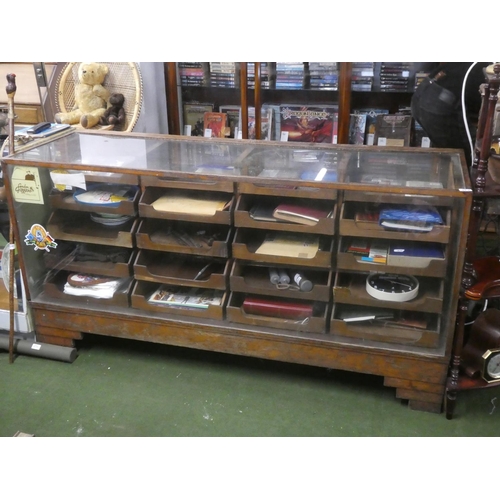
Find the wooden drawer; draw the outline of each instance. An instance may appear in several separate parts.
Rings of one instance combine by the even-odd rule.
[[[339,234],[343,236],[347,235],[361,237],[368,237],[372,238],[423,241],[444,243],[448,243],[450,238],[451,224],[451,211],[448,209],[442,209],[445,225],[435,225],[432,230],[428,232],[408,231],[397,231],[385,229],[376,222],[359,222],[355,221],[355,212],[360,208],[360,203],[343,203],[340,209],[339,228]]]
[[[337,273],[335,280],[333,292],[334,302],[339,303],[358,305],[376,307],[382,307],[397,310],[415,311],[433,313],[441,313],[443,307],[444,285],[443,280],[428,278],[430,277],[419,277],[419,291],[417,296],[413,299],[406,302],[397,302],[381,300],[372,297],[366,290],[366,279],[369,274],[353,273]]]
[[[139,202],[139,213],[141,217],[198,222],[202,222],[214,224],[231,224],[234,205],[234,196],[230,193],[222,193],[203,191],[171,190],[163,188],[151,187],[147,187],[143,193]],[[204,200],[225,200],[228,204],[224,210],[218,210],[212,215],[202,215],[177,212],[161,211],[155,209],[151,204],[163,196],[175,196],[182,195],[193,196],[193,200],[197,199]]]
[[[208,259],[203,257],[194,257],[187,255],[166,253],[148,250],[140,250],[133,265],[134,277],[139,280],[176,285],[225,290],[227,284],[230,266],[230,262],[225,260]],[[195,279],[202,269],[209,265],[209,275],[202,275],[199,279]]]
[[[118,278],[132,276],[132,267],[135,257],[135,253],[132,249],[114,247],[110,247],[99,245],[88,245],[89,249],[94,252],[98,252],[104,256],[107,254],[113,254],[118,251],[126,257],[126,261],[114,261],[112,255],[110,258],[101,260],[80,260],[76,257],[78,244],[74,244],[70,242],[59,242],[58,247],[50,252],[44,252],[43,259],[47,269],[58,269],[76,272],[116,277]]]
[[[103,245],[119,246],[130,248],[134,247],[133,238],[139,220],[134,218],[119,226],[104,226],[91,220],[89,212],[73,212],[61,210],[57,210],[51,214],[50,218],[47,225],[47,229],[50,234],[55,240],[59,239],[68,241],[89,243]]]
[[[316,199],[335,200],[337,197],[337,190],[332,188],[311,186],[297,186],[296,181],[278,181],[275,185],[256,182],[241,182],[237,183],[237,192],[242,193],[260,195]]]
[[[166,221],[150,219],[143,219],[140,223],[136,235],[137,247],[152,250],[180,253],[185,254],[227,258],[229,255],[232,235],[232,231],[228,226],[222,225],[215,225],[183,222],[177,221]],[[200,234],[205,236],[209,239],[202,238],[202,241],[197,244],[188,244],[191,240],[180,240],[178,234],[186,234],[191,237],[197,236],[196,241],[200,241]]]
[[[86,304],[95,305],[101,307],[108,307],[113,306],[129,308],[129,298],[133,282],[132,278],[126,278],[122,287],[114,294],[112,298],[98,298],[86,296],[77,296],[64,293],[64,286],[70,273],[62,270],[45,281],[43,289],[46,295],[52,298],[58,299],[73,304],[77,307],[84,308]]]
[[[409,320],[407,325],[402,324],[398,325],[394,324],[382,320],[358,322],[346,322],[340,318],[346,306],[341,304],[334,304],[330,325],[330,330],[336,336],[394,344],[400,344],[430,348],[439,346],[440,335],[439,334],[439,327],[440,317],[435,314],[418,313],[420,317],[425,319],[427,324],[427,328],[416,328],[411,326]],[[358,307],[361,316],[366,312],[362,307]],[[351,311],[357,308],[350,308]]]
[[[317,200],[307,203],[311,208],[316,207],[332,211],[330,215],[331,216],[319,219],[317,223],[310,225],[284,221],[278,222],[270,222],[253,219],[250,213],[251,209],[256,205],[264,203],[267,205],[276,207],[282,203],[288,203],[293,204],[293,199],[289,200],[281,197],[258,197],[250,195],[238,195],[234,213],[234,223],[236,227],[258,228],[271,230],[299,232],[333,235],[335,226],[334,223],[336,215],[335,205],[333,201]]]
[[[326,236],[319,235],[319,249],[313,257],[309,258],[305,258],[289,256],[256,253],[268,234],[275,235],[279,235],[279,232],[264,231],[251,229],[237,228],[232,247],[232,256],[238,259],[252,261],[265,262],[269,264],[288,265],[298,267],[315,267],[329,269],[332,267],[332,257],[333,239]],[[304,235],[308,237],[316,235]]]
[[[445,247],[445,259],[431,259],[428,264],[423,267],[416,267],[410,262],[404,265],[391,265],[387,264],[358,261],[361,257],[347,251],[349,247],[352,238],[348,237],[341,237],[339,245],[339,251],[337,255],[337,262],[336,267],[340,270],[349,270],[359,272],[375,272],[398,273],[405,274],[409,273],[415,276],[426,276],[444,278],[446,275],[448,264],[448,247]],[[387,240],[380,241],[389,247],[392,242]]]
[[[141,179],[141,185],[145,187],[149,186],[193,190],[214,191],[232,193],[234,192],[234,183],[231,181],[224,180],[204,179],[206,180],[196,179],[182,180],[177,177],[161,176],[156,177],[150,176],[143,176]]]
[[[301,320],[297,320],[278,318],[249,314],[243,311],[242,307],[243,301],[246,295],[238,293],[231,293],[226,310],[226,317],[229,322],[239,323],[254,326],[274,328],[286,331],[318,333],[325,333],[327,328],[328,308],[326,303],[314,303],[314,309],[313,316]]]
[[[309,269],[303,272],[302,269],[295,268],[287,268],[287,272],[291,276],[294,272],[299,271],[313,283],[313,288],[309,291],[300,291],[298,287],[280,288],[270,282],[269,275],[269,266],[251,264],[238,261],[234,261],[229,278],[230,286],[231,291],[270,296],[288,298],[298,300],[307,300],[329,302],[331,297],[332,288],[332,272],[326,270],[322,271],[313,269]]]
[[[70,194],[62,192],[62,193],[51,194],[49,198],[51,206],[57,209],[61,209],[68,210],[85,212],[113,214],[120,215],[126,215],[137,216],[137,205],[140,195],[139,187],[137,191],[134,196],[133,200],[121,201],[118,207],[110,207],[98,205],[94,205],[79,203],[75,200],[72,193]]]
[[[225,304],[227,299],[227,294],[224,293],[221,305],[209,305],[207,309],[190,309],[183,307],[175,307],[156,304],[148,302],[148,298],[159,288],[159,284],[143,281],[136,281],[131,296],[131,304],[133,308],[170,315],[211,319],[218,320],[222,320],[224,317]]]

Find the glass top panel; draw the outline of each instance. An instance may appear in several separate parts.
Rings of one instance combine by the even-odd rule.
[[[285,180],[328,182],[434,189],[452,189],[457,190],[469,188],[460,163],[460,151],[416,148],[412,151],[395,148],[373,148],[302,143],[261,142],[196,138],[175,138],[171,136],[148,137],[131,134],[117,135],[74,133],[3,159],[8,163],[14,163],[18,160],[42,162],[48,166],[65,165],[79,169],[90,166],[119,171],[124,169],[145,172],[175,173],[230,177],[242,177],[277,178]]]

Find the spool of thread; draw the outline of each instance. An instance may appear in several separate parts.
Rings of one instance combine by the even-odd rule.
[[[269,275],[270,281],[271,283],[276,285],[279,284],[280,278],[277,269],[273,268],[269,268]]]
[[[308,292],[312,290],[314,284],[300,273],[296,272],[293,276],[293,280],[298,287],[299,287],[300,291]]]
[[[278,270],[279,276],[279,284],[283,285],[284,284],[289,284],[290,282],[290,278],[285,270],[281,269]]]

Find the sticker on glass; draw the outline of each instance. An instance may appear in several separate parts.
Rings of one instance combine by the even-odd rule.
[[[33,224],[26,234],[24,241],[26,245],[30,246],[34,246],[34,250],[44,250],[50,252],[50,248],[56,248],[57,244],[44,227],[38,224]]]

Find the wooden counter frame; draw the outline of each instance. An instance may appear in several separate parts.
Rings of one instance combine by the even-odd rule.
[[[443,154],[459,155],[464,179],[464,190],[454,187],[439,189],[438,197],[450,198],[450,204],[463,215],[463,221],[457,217],[450,224],[456,246],[454,275],[449,277],[449,298],[442,332],[445,338],[439,348],[433,349],[344,337],[331,333],[291,332],[279,329],[230,322],[226,319],[208,319],[204,317],[154,312],[127,307],[86,306],[83,299],[80,305],[42,294],[31,301],[37,341],[67,346],[76,346],[86,333],[137,340],[315,366],[381,376],[386,386],[396,388],[396,397],[408,401],[411,409],[441,413],[454,333],[454,322],[460,287],[461,267],[465,254],[467,227],[472,200],[469,179],[463,166],[465,162],[463,152],[442,149],[428,151]],[[100,172],[117,172],[117,168],[110,168],[103,165],[84,165],[63,163],[59,160],[52,162],[18,158],[19,153],[12,158],[3,158],[2,163],[8,194],[9,208],[16,212],[8,172],[9,166],[28,166],[44,168],[67,168]],[[367,192],[366,184],[346,183],[341,179],[337,182],[322,183],[321,189],[334,191],[337,207],[335,226],[337,228],[345,193],[360,197]],[[368,188],[372,196],[388,194],[403,197],[407,194],[434,198],[437,190],[428,188],[416,189],[375,185]],[[152,178],[166,176],[162,170],[143,171],[135,168],[120,168],[119,173],[150,177],[145,185],[153,185]],[[209,175],[178,172],[179,183],[212,180]],[[144,134],[129,134],[139,138],[170,140],[189,142],[198,139]],[[234,196],[239,194],[238,186],[254,182],[254,177],[244,175],[234,179]],[[317,263],[316,268],[325,272],[342,271],[328,261]],[[274,183],[279,182],[278,187],[294,182],[262,178],[259,182],[272,189]],[[328,249],[335,263],[336,240],[340,235],[336,228],[332,237],[332,247]],[[356,152],[359,146],[333,146],[340,151]],[[263,146],[263,141],[244,141],[244,147]],[[23,241],[25,235],[15,224],[16,240]],[[316,188],[318,183],[303,180],[302,185],[306,188]],[[298,146],[275,143],[264,147],[286,148]],[[403,154],[415,152],[414,148],[395,148]],[[363,152],[380,152],[378,147],[363,147]],[[231,220],[227,227],[230,235],[235,228]],[[21,250],[20,263],[23,268],[27,267]],[[217,142],[235,144],[234,140],[223,140]],[[111,138],[120,133],[107,132]],[[231,236],[228,246],[236,240]],[[215,141],[199,137],[200,141]],[[313,148],[317,145],[300,145]]]

